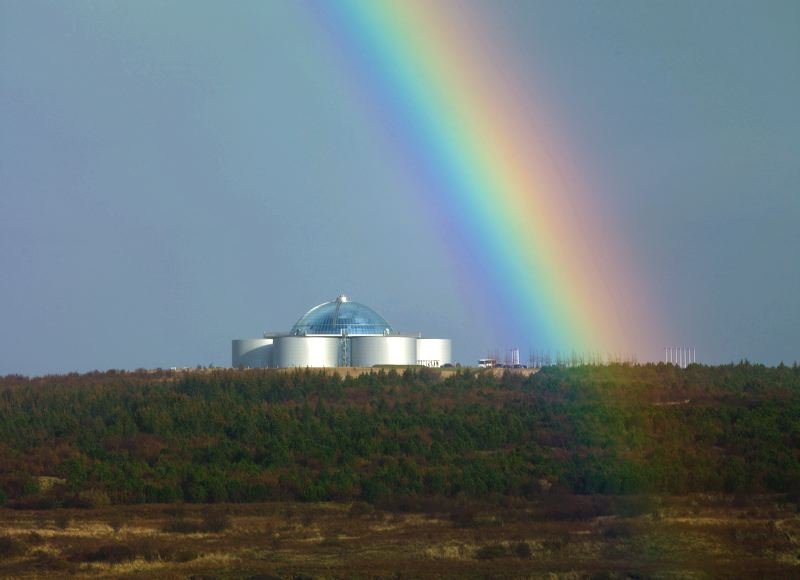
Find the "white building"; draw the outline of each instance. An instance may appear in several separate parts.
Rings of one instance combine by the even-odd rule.
[[[377,365],[421,365],[435,367],[452,364],[451,343],[450,339],[423,338],[419,335],[402,334],[394,331],[384,318],[365,305],[351,301],[345,296],[339,296],[336,300],[318,305],[303,315],[287,334],[267,334],[262,338],[232,340],[232,367],[238,368],[335,367],[339,366],[370,367]]]

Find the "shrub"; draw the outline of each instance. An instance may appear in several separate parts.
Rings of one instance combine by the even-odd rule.
[[[617,499],[617,513],[624,517],[637,517],[653,513],[656,508],[655,502],[651,497],[639,495],[640,496],[621,497]]]
[[[170,517],[181,519],[187,516],[187,511],[184,505],[178,504],[179,505],[169,506],[164,509],[164,514]]]
[[[543,548],[551,552],[556,552],[560,551],[568,545],[570,541],[568,533],[566,534],[559,539],[545,540],[542,544]]]
[[[167,550],[163,547],[163,543],[157,543],[153,537],[143,537],[132,545],[132,548],[136,557],[140,557],[149,562],[161,559],[165,559],[169,556]]]
[[[25,544],[18,540],[9,536],[0,536],[0,558],[8,558],[17,556],[23,554],[26,548]]]
[[[206,512],[200,525],[201,531],[213,533],[220,533],[230,528],[230,519],[226,513],[220,510],[211,510]]]
[[[188,562],[195,559],[199,557],[198,553],[190,550],[182,550],[175,553],[169,557],[170,560],[175,562],[182,563]]]
[[[314,522],[314,515],[310,511],[306,511],[301,518],[301,523],[302,527],[307,528],[311,526]]]
[[[120,563],[134,560],[136,556],[135,551],[129,546],[125,544],[110,544],[100,546],[95,550],[82,555],[82,560],[89,562],[99,562]]]
[[[588,520],[600,516],[611,515],[613,511],[610,498],[599,496],[565,495],[566,494],[547,501],[541,508],[540,514],[544,519],[560,521],[573,521]]]
[[[122,516],[118,513],[114,513],[111,517],[108,522],[109,527],[116,533],[120,531],[124,526],[125,522]]]
[[[450,518],[456,527],[465,528],[476,526],[476,520],[477,512],[474,507],[465,503],[461,503],[454,509],[450,516]]]
[[[475,558],[479,560],[491,560],[508,556],[508,551],[506,547],[500,544],[492,544],[480,548],[476,553]]]
[[[624,523],[613,523],[603,528],[602,534],[605,538],[612,539],[628,538],[634,535],[634,531],[631,525]]]
[[[199,556],[196,552],[189,550],[176,550],[151,537],[144,537],[130,544],[134,558],[141,558],[149,562],[156,561],[169,561],[181,563],[187,562],[195,559]]]
[[[46,540],[42,535],[37,532],[31,532],[27,534],[26,539],[27,543],[31,545],[39,545],[44,544]]]
[[[53,553],[41,550],[35,550],[31,555],[33,559],[33,563],[36,568],[57,571],[66,571],[71,569],[71,564]]]
[[[68,513],[62,512],[58,512],[54,518],[54,525],[59,529],[64,530],[70,527],[71,523],[71,519]]]
[[[202,521],[198,522],[197,521],[187,520],[182,517],[167,523],[161,530],[165,532],[186,534],[197,533],[220,533],[230,528],[230,520],[226,513],[218,510],[209,510],[203,516]]]
[[[78,496],[81,501],[86,504],[86,507],[91,508],[104,507],[110,505],[111,501],[108,495],[105,491],[94,489],[80,492]]]
[[[56,498],[47,496],[34,496],[32,497],[27,497],[19,498],[9,503],[9,507],[16,510],[50,510],[60,507],[60,503]]]
[[[532,557],[532,551],[529,545],[525,542],[519,542],[514,548],[514,555],[519,558],[524,559],[528,559]]]
[[[167,523],[161,530],[168,533],[176,533],[185,534],[198,533],[202,531],[200,523],[183,519],[179,519]]]
[[[348,511],[348,516],[352,518],[356,518],[373,515],[375,512],[375,508],[370,504],[363,502],[354,502]]]

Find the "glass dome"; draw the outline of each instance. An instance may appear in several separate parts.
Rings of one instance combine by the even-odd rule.
[[[327,335],[340,335],[344,333],[351,335],[379,335],[392,333],[392,329],[385,319],[368,307],[359,303],[349,301],[346,296],[339,296],[335,301],[327,302],[313,308],[300,318],[291,331],[292,335],[318,334]]]

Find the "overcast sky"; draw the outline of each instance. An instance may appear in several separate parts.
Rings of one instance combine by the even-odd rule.
[[[419,197],[398,174],[401,164],[374,121],[359,108],[352,82],[332,58],[330,45],[305,4],[294,2],[52,2],[0,0],[0,373],[37,374],[98,369],[230,364],[230,340],[288,329],[309,308],[343,293],[374,308],[399,330],[453,338],[455,359],[469,364],[491,348],[531,348],[487,318],[480,305],[456,298],[461,283],[436,225],[420,217]],[[770,364],[800,360],[800,1],[570,1],[458,2],[460,9],[487,12],[487,29],[515,58],[512,74],[537,85],[555,106],[559,130],[599,183],[598,198],[617,215],[615,225],[641,259],[641,274],[657,292],[653,306],[666,312],[665,341],[696,346],[699,361],[714,363],[748,359]],[[649,345],[639,358],[663,357],[663,345]]]

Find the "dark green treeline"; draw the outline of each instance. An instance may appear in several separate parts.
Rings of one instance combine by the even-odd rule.
[[[376,501],[407,496],[536,496],[548,490],[587,494],[722,492],[784,492],[800,489],[800,370],[797,366],[770,368],[746,363],[721,367],[693,366],[685,370],[665,365],[547,368],[530,377],[463,370],[448,378],[429,370],[388,371],[344,379],[320,372],[230,371],[175,373],[97,373],[28,379],[11,375],[0,380],[0,502],[17,507],[153,502],[245,502],[281,499]]]

